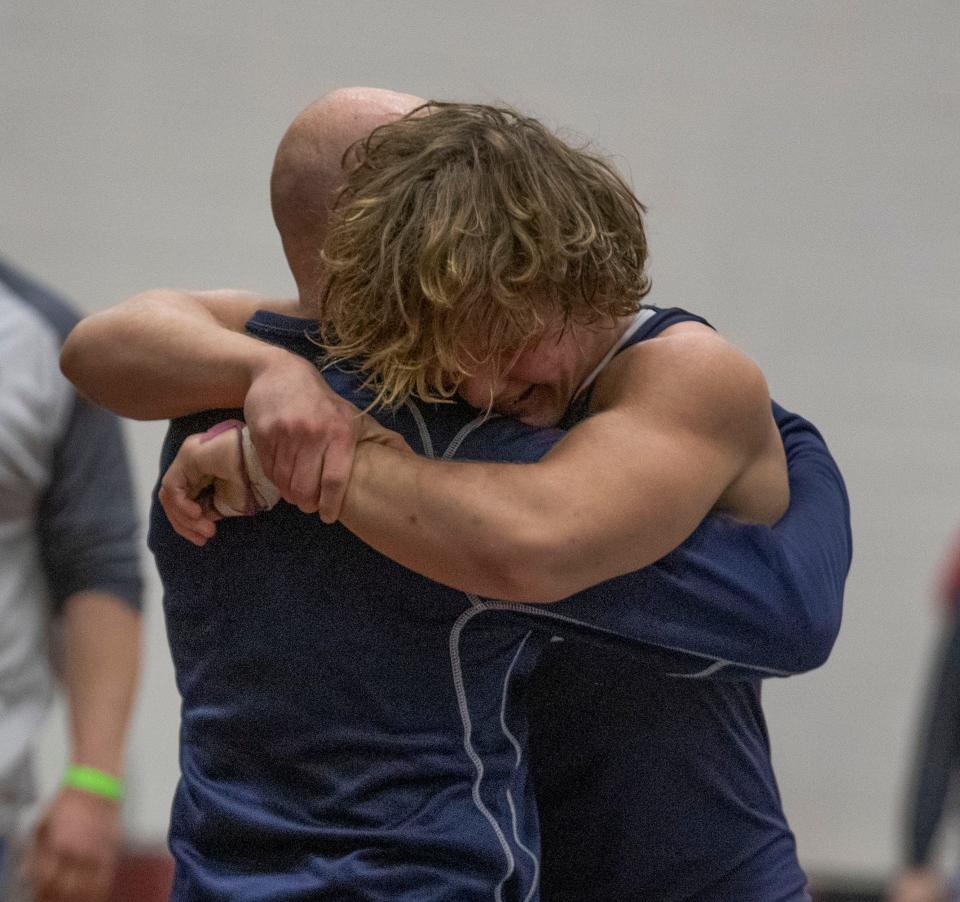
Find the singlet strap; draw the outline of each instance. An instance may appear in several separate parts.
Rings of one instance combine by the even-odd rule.
[[[590,373],[577,390],[560,423],[561,428],[570,428],[588,415],[592,385],[614,357],[625,349],[641,342],[658,336],[666,329],[681,322],[695,322],[713,328],[706,319],[679,308],[644,307],[636,313],[633,320],[625,331],[606,354],[595,369]]]
[[[655,316],[657,311],[652,308],[645,308],[638,311],[634,316],[633,321],[605,355],[594,369],[581,384],[574,395],[573,400],[575,400],[588,389],[617,353],[635,336],[642,326]]]

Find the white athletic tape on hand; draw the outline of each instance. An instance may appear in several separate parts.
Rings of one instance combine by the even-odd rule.
[[[280,494],[276,487],[265,477],[256,449],[253,444],[248,428],[244,426],[242,433],[242,445],[243,457],[250,488],[253,494],[258,513],[272,509],[280,501]]]
[[[236,474],[243,481],[244,497],[244,505],[242,509],[236,507],[225,498],[223,488],[230,483],[224,481],[214,487],[212,502],[214,508],[223,517],[251,516],[263,511],[272,509],[280,499],[279,491],[265,476],[256,450],[251,440],[248,428],[240,420],[232,420],[219,423],[206,432],[206,440],[211,439],[225,431],[236,430],[241,453],[243,472]],[[231,484],[236,488],[236,481]]]

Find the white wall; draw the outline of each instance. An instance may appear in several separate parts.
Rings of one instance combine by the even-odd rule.
[[[649,207],[655,303],[683,305],[707,315],[762,363],[776,397],[821,425],[846,473],[854,506],[856,550],[843,633],[830,664],[814,675],[769,685],[766,697],[782,791],[808,867],[883,871],[894,861],[898,811],[916,709],[936,621],[929,600],[933,569],[952,529],[960,523],[958,335],[960,268],[960,63],[960,6],[949,0],[904,3],[830,0],[548,3],[525,0],[419,2],[155,3],[142,0],[21,3],[0,6],[0,250],[66,292],[90,312],[149,285],[240,286],[271,292],[291,290],[267,210],[267,177],[275,144],[292,114],[321,92],[345,84],[373,84],[444,98],[506,101],[596,140],[615,154]],[[150,602],[147,668],[131,744],[129,826],[141,838],[162,836],[176,770],[177,705],[153,580]],[[160,426],[130,427],[142,496],[153,481]],[[43,750],[48,785],[61,765],[62,742],[54,728]]]

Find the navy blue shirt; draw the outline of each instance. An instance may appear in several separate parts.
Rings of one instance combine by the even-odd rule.
[[[175,535],[155,502],[149,539],[164,583],[168,633],[183,704],[180,781],[174,802],[170,840],[177,862],[174,899],[535,900],[541,870],[538,826],[528,769],[525,696],[535,663],[558,636],[571,648],[585,643],[607,654],[615,647],[641,667],[659,672],[726,675],[735,687],[747,672],[790,672],[819,663],[833,639],[825,625],[816,640],[766,657],[761,650],[779,645],[763,615],[803,607],[811,592],[810,568],[787,551],[787,537],[712,517],[667,564],[612,581],[552,606],[490,602],[437,585],[382,557],[343,529],[282,503],[266,515],[222,522],[216,540],[199,550]],[[420,410],[412,405],[376,416],[422,453],[478,460],[535,461],[561,436],[558,430],[536,430],[506,419],[485,420],[463,404]],[[317,351],[304,337],[305,321],[261,314],[247,327],[254,334],[311,357]],[[174,422],[163,453],[164,469],[185,436],[228,416],[222,411]],[[807,481],[818,482],[826,451],[812,432],[803,434]],[[332,369],[327,380],[343,396],[365,406],[356,376]],[[705,616],[704,585],[723,613],[712,638],[690,626]],[[837,517],[800,506],[796,528],[809,529],[811,519]],[[762,605],[742,563],[769,597]],[[829,621],[840,598],[832,597],[821,620]],[[758,641],[744,643],[744,630]]]

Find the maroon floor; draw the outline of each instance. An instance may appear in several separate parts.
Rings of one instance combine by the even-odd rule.
[[[173,874],[173,860],[164,849],[133,849],[127,851],[122,859],[110,900],[110,902],[168,902]],[[842,881],[821,878],[813,893],[815,902],[880,902],[882,887],[868,881],[855,882],[851,885]]]

